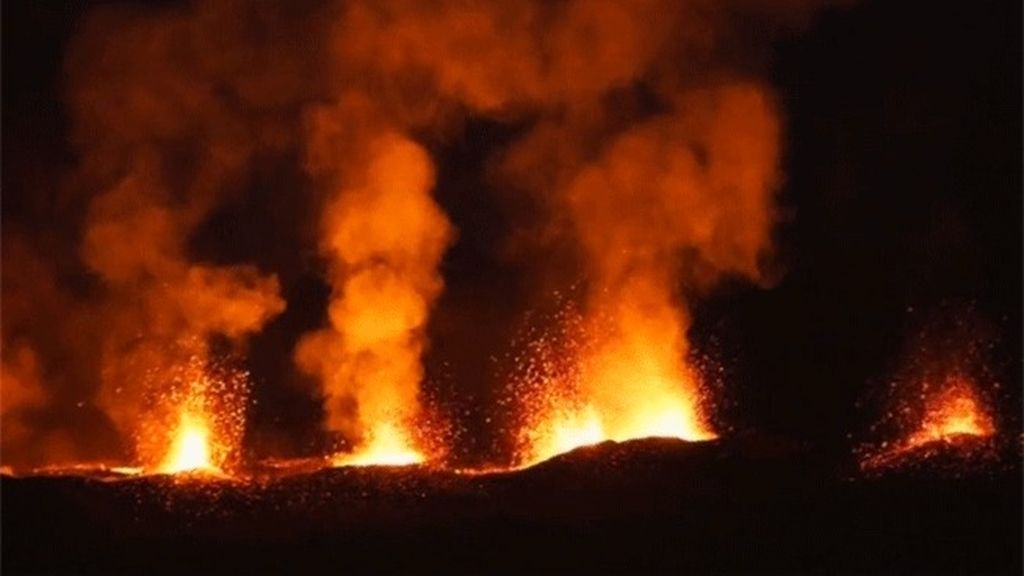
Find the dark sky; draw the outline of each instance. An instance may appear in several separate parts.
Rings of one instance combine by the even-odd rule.
[[[785,181],[780,196],[784,219],[778,230],[779,279],[768,289],[731,282],[697,307],[692,336],[699,350],[724,368],[725,403],[719,416],[726,425],[780,434],[844,453],[877,414],[878,405],[857,405],[901,368],[906,348],[925,327],[953,316],[972,326],[965,337],[994,340],[992,371],[1006,383],[999,412],[1016,426],[1020,410],[1022,261],[1021,102],[1021,6],[1013,2],[926,3],[879,1],[821,13],[807,29],[779,39],[769,59],[770,79],[781,96],[785,117]],[[442,266],[447,287],[431,320],[426,389],[468,431],[461,449],[468,458],[481,458],[498,441],[486,423],[511,345],[531,304],[528,274],[522,263],[502,257],[504,239],[512,233],[508,211],[530,212],[496,195],[473,193],[481,185],[484,159],[515,135],[515,127],[470,119],[462,139],[434,151],[439,161],[439,201],[460,233]],[[321,325],[327,294],[311,238],[290,222],[310,219],[311,205],[274,202],[275,189],[301,178],[293,158],[262,164],[249,194],[219,211],[190,239],[195,255],[206,259],[252,261],[279,274],[289,308],[253,340],[249,363],[256,385],[249,432],[270,450],[316,452],[319,404],[291,367],[291,352],[298,335]],[[24,2],[3,3],[3,227],[61,235],[45,219],[47,203],[54,202],[60,176],[73,165],[61,95],[63,49],[91,2]],[[5,277],[19,273],[4,266]]]

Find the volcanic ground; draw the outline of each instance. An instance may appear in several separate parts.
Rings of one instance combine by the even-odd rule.
[[[484,473],[429,469],[424,467],[304,469],[299,465],[286,472],[268,467],[242,480],[158,476],[121,478],[93,474],[2,477],[3,573],[183,573],[541,572],[578,573],[696,572],[1021,573],[1020,466],[971,465],[950,454],[931,454],[953,468],[930,464],[867,475],[819,457],[811,450],[764,438],[741,436],[695,444],[661,438],[588,446],[520,471]]]

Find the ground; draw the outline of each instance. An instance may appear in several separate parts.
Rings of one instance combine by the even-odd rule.
[[[94,476],[2,477],[3,573],[239,573],[446,572],[585,573],[696,572],[1021,573],[1021,496],[1019,455],[1006,464],[952,462],[952,467],[921,466],[864,476],[854,464],[829,462],[803,447],[745,437],[699,443],[654,439],[587,447],[525,470],[484,474],[415,468],[354,468],[282,473],[261,472],[246,482],[152,477],[112,480]]]

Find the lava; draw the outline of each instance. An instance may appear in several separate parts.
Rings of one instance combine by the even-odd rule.
[[[919,429],[906,440],[909,446],[918,446],[937,441],[950,441],[961,435],[980,437],[988,437],[995,434],[995,427],[992,419],[983,406],[974,388],[968,380],[957,378],[947,383],[945,387],[928,399],[925,415]]]
[[[521,465],[530,465],[579,447],[611,440],[616,442],[649,437],[666,437],[692,441],[708,440],[716,437],[704,411],[704,392],[696,372],[681,358],[684,347],[679,321],[671,313],[647,320],[633,313],[616,316],[616,325],[626,327],[610,334],[571,311],[560,313],[558,333],[539,336],[530,344],[520,378],[524,381],[516,391],[526,409],[516,461]]]
[[[173,441],[168,457],[160,464],[158,471],[165,473],[173,473],[203,471],[221,472],[220,468],[214,464],[211,446],[211,435],[210,428],[203,419],[196,417],[193,413],[185,412],[181,417],[179,424],[173,435]]]
[[[579,447],[591,445],[611,440],[616,442],[651,437],[664,437],[692,441],[710,440],[717,437],[710,429],[699,422],[694,407],[671,396],[641,403],[641,408],[633,407],[620,413],[610,412],[600,413],[591,405],[586,405],[582,408],[557,409],[543,417],[541,423],[527,433],[527,447],[520,458],[527,465],[539,462]]]
[[[157,386],[152,408],[136,433],[138,461],[145,473],[169,474],[194,473],[225,475],[239,454],[245,423],[245,406],[248,395],[248,377],[246,373],[215,365],[196,357],[184,365],[176,368],[166,381]]]
[[[369,441],[352,453],[334,455],[332,459],[333,466],[405,466],[423,463],[427,459],[422,453],[414,448],[408,433],[399,426],[391,422],[384,422],[374,426],[371,431]]]
[[[915,399],[920,403],[916,406],[907,401],[895,412],[903,421],[903,429],[908,431],[899,440],[892,442],[883,442],[879,449],[868,449],[861,462],[863,469],[874,469],[894,466],[928,456],[938,449],[945,448],[967,455],[972,454],[980,441],[984,443],[995,436],[997,432],[995,423],[973,381],[963,375],[953,375],[941,380],[939,386],[930,386],[927,382],[922,386],[923,392]]]

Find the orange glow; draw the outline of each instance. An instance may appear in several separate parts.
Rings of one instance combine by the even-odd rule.
[[[664,294],[657,290],[645,291],[635,284],[624,289],[625,298],[594,313],[589,322],[568,319],[567,324],[575,324],[576,333],[572,351],[546,350],[543,344],[535,347],[534,354],[540,357],[539,365],[534,369],[537,389],[527,403],[532,412],[527,418],[518,460],[523,464],[529,465],[581,446],[607,441],[622,441],[646,437],[669,437],[692,441],[712,439],[716,436],[703,411],[702,392],[697,375],[684,360],[686,346],[682,319]]]
[[[692,441],[708,440],[716,437],[713,431],[699,420],[696,406],[685,402],[680,395],[668,392],[662,397],[647,398],[621,412],[599,412],[592,404],[576,410],[571,408],[555,409],[528,433],[527,446],[520,458],[525,465],[536,463],[579,447],[610,441],[618,442],[645,437],[669,437]],[[658,388],[658,384],[649,387],[641,384],[636,389]]]
[[[918,430],[907,439],[907,445],[917,446],[940,440],[949,440],[961,435],[984,437],[993,435],[995,431],[994,423],[981,404],[973,387],[967,380],[957,379],[947,384],[945,388],[929,398],[924,418]]]
[[[153,407],[137,432],[137,454],[146,473],[178,474],[199,472],[209,474],[224,475],[238,454],[244,430],[244,411],[248,383],[246,374],[206,365],[196,357],[185,366],[178,368],[165,386],[169,389],[155,399]]]
[[[563,232],[574,242],[583,267],[585,290],[580,302],[583,345],[564,361],[573,364],[568,384],[561,376],[550,380],[541,405],[526,408],[534,413],[520,459],[532,463],[579,443],[659,436],[701,441],[716,436],[705,413],[705,391],[688,359],[691,353],[687,335],[691,300],[710,289],[722,276],[762,279],[762,260],[770,254],[774,197],[778,182],[779,122],[771,97],[760,85],[736,83],[678,94],[665,113],[635,124],[608,141],[601,149],[557,176],[553,207],[569,228]],[[519,148],[510,158],[514,165],[532,166],[544,149]]]
[[[165,473],[173,473],[199,471],[209,471],[220,472],[219,467],[214,464],[211,446],[211,435],[209,426],[201,419],[188,412],[182,414],[177,430],[174,433],[171,449],[167,457],[160,465],[159,471]]]
[[[404,466],[422,463],[426,460],[425,456],[413,447],[407,434],[400,427],[388,422],[376,425],[372,430],[369,440],[364,446],[349,454],[337,454],[332,459],[332,465],[337,466],[369,466],[373,465],[390,466]]]
[[[366,158],[350,167],[351,158],[340,158],[337,149],[310,144],[311,162],[320,157],[332,178],[338,178],[340,166],[353,172],[341,181],[323,215],[321,248],[330,265],[331,300],[327,312],[329,325],[302,338],[294,355],[300,368],[318,379],[325,396],[325,428],[347,439],[361,439],[355,452],[331,458],[335,465],[401,465],[422,462],[425,457],[414,447],[409,429],[422,415],[419,394],[423,373],[421,357],[426,344],[425,327],[432,305],[444,286],[437,267],[453,234],[451,225],[431,196],[435,176],[433,163],[425,149],[403,134],[387,132],[366,143]],[[313,131],[326,139],[336,126],[329,111],[324,111],[312,125]]]
[[[557,415],[538,431],[534,433],[533,443],[529,460],[533,462],[543,460],[558,454],[572,450],[579,447],[599,443],[607,439],[600,417],[590,405],[579,411]]]
[[[893,413],[902,416],[902,428],[910,431],[896,442],[884,442],[879,449],[867,449],[860,463],[863,469],[877,469],[895,466],[928,456],[937,448],[950,447],[965,453],[972,453],[978,441],[993,438],[997,432],[996,426],[973,381],[963,376],[950,376],[937,388],[927,385],[923,386],[924,392],[917,398],[923,404],[916,408],[910,403],[906,403]]]

